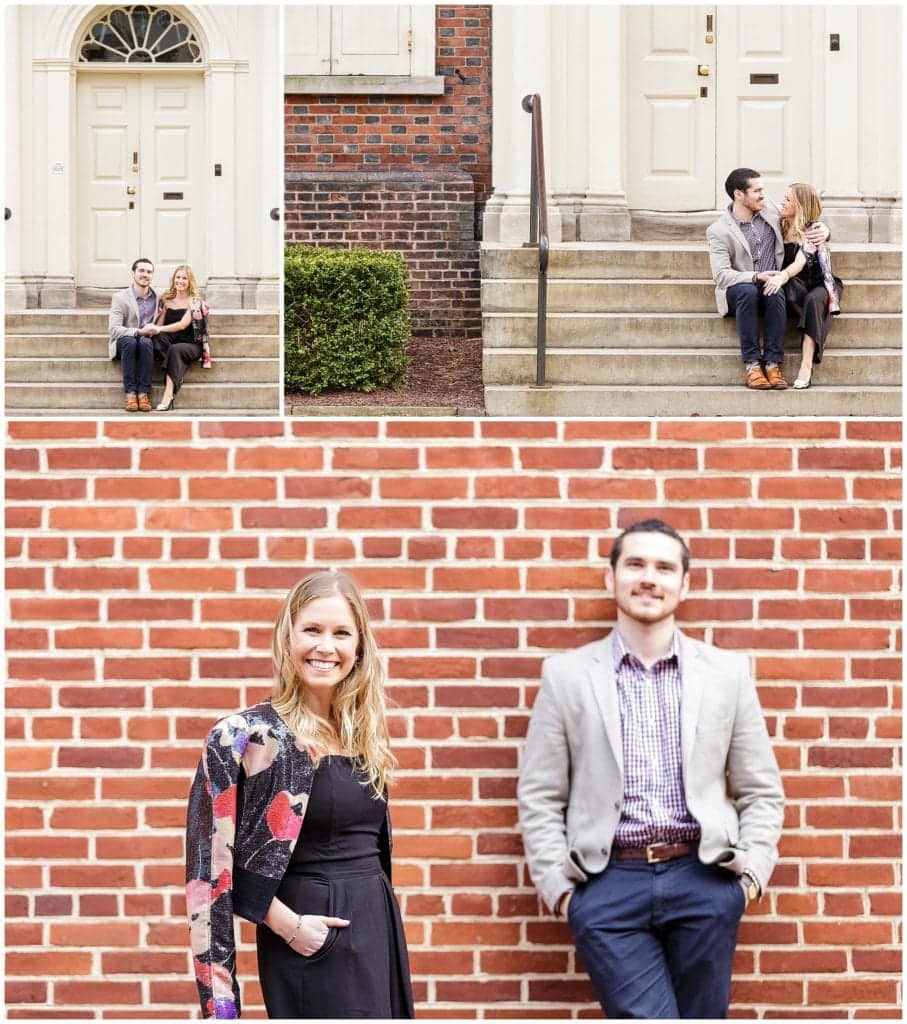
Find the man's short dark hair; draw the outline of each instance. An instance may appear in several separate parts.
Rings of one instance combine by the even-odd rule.
[[[749,185],[750,180],[761,177],[760,172],[746,167],[733,169],[728,176],[725,183],[725,189],[730,199],[734,200],[734,192],[738,190],[745,192]]]
[[[682,566],[684,574],[688,573],[690,560],[689,549],[686,543],[673,527],[658,518],[651,518],[634,523],[628,527],[617,537],[612,546],[609,558],[612,569],[616,568],[621,552],[624,538],[629,535],[640,533],[660,533],[672,538],[680,544],[682,551]]]
[[[137,258],[132,265],[132,272],[134,273],[138,265],[146,262],[154,271],[154,266],[153,262],[149,259],[145,258]]]

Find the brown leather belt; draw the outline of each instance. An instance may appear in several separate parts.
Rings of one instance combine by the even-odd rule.
[[[643,847],[613,847],[612,856],[617,860],[641,860],[651,863],[659,863],[695,853],[698,848],[698,841],[690,842],[662,843],[653,844]]]

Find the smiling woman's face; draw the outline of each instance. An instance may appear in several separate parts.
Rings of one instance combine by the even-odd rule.
[[[174,285],[177,290],[184,291],[188,289],[189,285],[189,278],[185,271],[180,270],[174,275]]]
[[[784,195],[780,209],[782,216],[791,217],[796,213],[796,203],[792,189],[788,188]]]
[[[338,594],[313,600],[301,608],[293,624],[292,637],[292,652],[297,674],[306,690],[317,693],[332,690],[349,675],[355,664],[359,641],[359,635],[351,608],[345,598]]]

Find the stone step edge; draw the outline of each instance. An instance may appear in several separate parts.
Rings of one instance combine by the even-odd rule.
[[[655,286],[667,286],[674,288],[693,286],[708,286],[714,289],[714,280],[704,278],[646,278],[636,277],[614,278],[590,277],[572,277],[568,278],[552,277],[549,272],[548,281],[549,288],[554,285],[563,286],[586,285],[613,286],[635,284],[644,285],[648,288]],[[893,288],[903,283],[898,279],[843,278],[844,288],[858,288],[866,286],[885,286]],[[535,274],[523,277],[513,278],[496,277],[492,276],[482,278],[482,284],[507,285],[516,285],[535,284],[537,280]]]
[[[730,323],[734,322],[732,317],[724,317],[714,311],[643,312],[637,313],[630,311],[550,311],[546,312],[548,318],[597,318],[605,320],[621,318],[664,320],[668,319],[677,320],[706,319]],[[861,318],[880,320],[887,320],[903,317],[903,312],[844,312],[832,320],[845,320]],[[482,316],[492,318],[517,317],[536,320],[537,313],[533,310],[518,310],[514,311],[496,310],[494,311],[483,311]]]
[[[698,353],[710,357],[723,354],[724,350],[716,347],[704,347],[701,351],[694,348],[686,348],[679,352],[675,346],[604,346],[600,349],[593,346],[576,346],[558,345],[548,353],[555,352],[559,356],[606,354],[610,357],[621,356],[633,357],[650,356],[659,356],[663,358],[678,357],[688,360]],[[886,357],[900,357],[903,353],[902,347],[894,346],[881,346],[867,349],[852,347],[834,350],[834,358],[868,358],[870,352],[873,358]],[[535,341],[523,345],[493,346],[483,351],[496,355],[519,355],[535,351]],[[739,358],[739,347],[727,346],[727,352],[735,352]]]
[[[687,252],[708,253],[708,248],[705,239],[701,242],[683,240],[674,242],[666,240],[586,241],[552,241],[549,245],[549,252],[584,252],[609,251],[622,252],[645,251]],[[833,238],[831,244],[832,251],[899,253],[903,251],[903,245],[898,242],[880,243],[851,241],[835,243]],[[507,252],[534,252],[533,247],[521,243],[490,241],[481,241],[480,246],[481,251]]]

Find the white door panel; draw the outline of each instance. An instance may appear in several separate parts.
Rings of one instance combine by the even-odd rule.
[[[203,79],[199,75],[84,74],[78,76],[79,159],[78,164],[78,245],[77,286],[107,288],[125,285],[130,264],[139,256],[146,256],[156,263],[155,285],[164,286],[176,264],[190,262],[201,284],[206,280],[202,176],[204,169]]]
[[[720,6],[715,7],[685,6],[634,6],[625,8],[626,112],[626,190],[630,208],[680,212],[723,207],[728,202],[722,184],[733,167],[750,166],[760,171],[771,194],[778,199],[790,180],[812,180],[810,98],[811,8],[804,6]]]
[[[714,155],[715,107],[713,79],[699,74],[700,66],[712,67],[714,44],[707,41],[707,17],[713,16],[714,8],[699,6],[648,6],[627,8],[626,56],[627,108],[627,189],[630,207],[657,210],[691,210],[707,208],[714,192]]]
[[[332,10],[331,73],[335,75],[350,74],[383,75],[408,75],[412,72],[409,46],[412,12],[408,5],[335,5]]]

